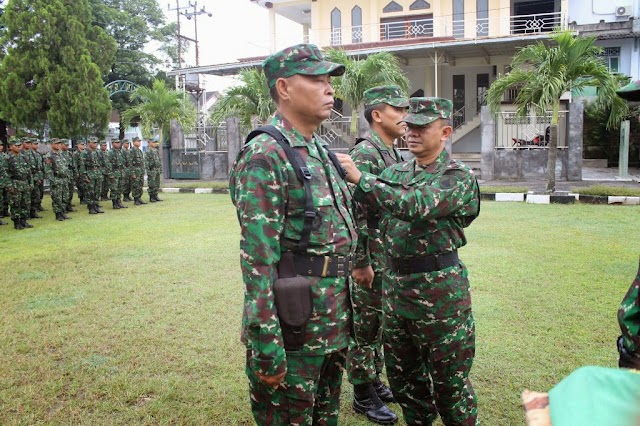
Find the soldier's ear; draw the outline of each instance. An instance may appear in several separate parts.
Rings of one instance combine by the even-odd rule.
[[[381,123],[382,121],[382,114],[381,110],[377,109],[373,109],[372,113],[371,114],[372,119],[374,122]]]
[[[289,88],[289,83],[287,79],[283,78],[278,78],[275,84],[275,89],[277,93],[279,102],[280,101],[284,100],[288,100],[290,99]]]

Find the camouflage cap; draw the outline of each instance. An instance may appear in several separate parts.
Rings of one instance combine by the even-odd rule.
[[[68,147],[69,139],[64,138],[60,138],[60,143]],[[81,140],[77,141],[76,145],[83,145],[85,144],[84,140]]]
[[[633,101],[635,102],[640,101],[640,80],[635,80],[637,81],[631,82],[618,90],[616,92],[619,97],[628,101]]]
[[[135,136],[132,140],[132,142],[140,141],[141,140],[140,138],[136,136],[136,138]]]
[[[88,143],[98,143],[98,139],[99,138],[91,136],[93,137],[88,137],[87,140]]]
[[[84,145],[85,143],[86,142],[82,139],[81,139],[76,142],[76,145]],[[68,141],[68,139],[61,139],[62,144],[63,143],[67,143]]]
[[[415,97],[409,99],[409,110],[407,115],[399,122],[403,122],[419,126],[424,126],[440,118],[447,119],[451,118],[452,114],[453,106],[451,101],[443,98],[427,97]]]
[[[22,145],[22,141],[16,137],[14,136],[9,139],[8,143],[11,147],[11,145],[15,145],[19,146]]]
[[[365,108],[382,103],[401,108],[409,106],[408,98],[402,94],[400,87],[393,85],[385,85],[383,86],[379,86],[366,90],[363,95]]]
[[[51,138],[50,140],[50,144],[54,144],[61,143],[61,140],[58,138]]]
[[[266,58],[262,66],[270,88],[274,87],[278,78],[286,78],[297,74],[306,75],[323,75],[328,74],[332,76],[339,76],[344,74],[345,66],[341,64],[326,61],[317,46],[310,44],[299,44],[284,49]]]
[[[107,145],[107,141],[106,140],[102,140],[98,142],[100,146],[101,145],[105,145],[105,146]]]
[[[24,137],[20,138],[20,140],[23,144],[26,143],[31,143],[31,139],[28,137]]]
[[[40,142],[41,141],[37,138],[31,138],[31,143],[34,144],[39,144]]]
[[[121,144],[129,143],[129,140],[126,138],[125,138],[121,140],[116,140],[112,142],[119,143],[123,143]]]

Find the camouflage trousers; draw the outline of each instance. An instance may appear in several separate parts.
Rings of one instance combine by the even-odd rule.
[[[140,168],[132,169],[130,173],[130,188],[129,192],[131,192],[134,198],[141,198],[143,193],[144,175],[144,169]]]
[[[475,325],[472,313],[470,309],[455,316],[439,319],[409,319],[387,312],[384,318],[384,345],[387,374],[394,396],[402,408],[405,421],[409,425],[431,425],[439,413],[445,425],[477,426],[477,399],[469,378],[475,352]]]
[[[44,180],[40,179],[38,180],[34,180],[34,183],[31,189],[31,205],[32,209],[37,207],[41,202],[43,191],[43,181]]]
[[[160,178],[161,170],[151,170],[147,171],[148,195],[157,195],[159,191],[160,185]]]
[[[382,276],[376,273],[371,289],[354,284],[351,290],[353,309],[354,338],[350,345],[347,358],[347,372],[349,382],[355,385],[369,383],[375,380],[382,372],[384,365],[384,360],[382,350],[382,319],[383,315],[381,302],[382,294]]]
[[[80,178],[75,179],[71,178],[69,181],[70,192],[69,201],[69,205],[71,202],[73,197],[74,179],[76,184],[78,194],[78,198],[82,201],[84,201],[85,197],[85,182]]]
[[[6,188],[2,187],[1,189],[0,187],[0,214],[7,209],[8,206],[7,201],[7,195]]]
[[[65,213],[67,209],[68,203],[68,181],[63,178],[53,178],[49,181],[50,185],[50,191],[52,202],[52,207],[55,214],[61,213]]]
[[[86,180],[84,184],[85,196],[85,200],[88,205],[94,204],[98,204],[98,198],[100,195],[102,175],[98,173],[88,175],[88,183]]]
[[[292,425],[309,426],[313,425],[326,426],[338,425],[339,401],[342,379],[342,375],[346,354],[346,348],[337,352],[321,356],[301,356],[291,353],[287,353],[287,371],[284,381],[275,389],[260,382],[254,372],[249,368],[251,352],[247,350],[247,362],[246,373],[249,379],[249,384],[251,407],[255,421],[260,426],[269,426]]]
[[[132,169],[127,169],[123,171],[122,184],[122,194],[126,196],[127,196],[132,193],[133,189],[133,178],[132,178],[135,173]]]
[[[100,194],[100,198],[108,198],[109,191],[110,187],[109,182],[110,182],[110,178],[109,174],[104,174],[103,172],[102,177],[102,182]]]
[[[8,202],[10,210],[10,216],[12,220],[22,219],[26,219],[30,218],[31,200],[31,188],[27,181],[19,181],[13,180],[9,185],[7,189],[8,191]]]
[[[108,183],[110,195],[110,200],[119,200],[121,195],[122,187],[122,176],[120,171],[116,171],[111,176],[110,174]]]

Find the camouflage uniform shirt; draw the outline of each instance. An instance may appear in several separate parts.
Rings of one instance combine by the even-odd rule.
[[[276,268],[282,252],[296,250],[303,226],[305,198],[304,186],[299,180],[283,149],[269,135],[260,135],[246,145],[233,168],[230,178],[230,196],[236,208],[241,229],[241,266],[245,288],[242,340],[251,352],[251,369],[260,375],[275,375],[286,371],[286,358],[272,288],[277,276]],[[311,187],[314,206],[318,214],[313,224],[307,254],[351,256],[355,249],[357,232],[351,209],[351,195],[346,182],[341,179],[323,147],[324,143],[316,136],[308,141],[284,119],[280,113],[276,113],[271,123],[288,139],[292,147],[299,151],[312,176]],[[300,355],[324,355],[346,348],[350,339],[351,317],[348,277],[310,277],[312,282],[313,312],[306,328],[305,341]]]

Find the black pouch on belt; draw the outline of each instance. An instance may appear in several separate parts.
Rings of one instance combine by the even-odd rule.
[[[313,308],[311,285],[311,279],[296,274],[292,252],[287,252],[282,254],[278,267],[278,278],[275,282],[273,288],[276,307],[281,327],[285,350],[290,351],[298,351],[303,347],[305,337],[306,325],[311,316]]]

